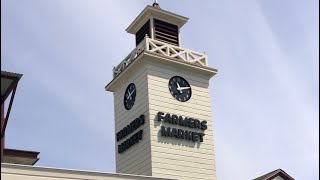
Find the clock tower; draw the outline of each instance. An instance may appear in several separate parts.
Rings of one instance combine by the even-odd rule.
[[[210,94],[209,81],[218,71],[208,66],[208,59],[207,55],[181,47],[180,29],[187,22],[188,18],[161,9],[157,2],[152,6],[147,6],[130,25],[126,31],[136,36],[136,48],[117,66],[113,70],[113,80],[105,87],[107,91],[114,92],[115,136],[116,173],[133,174],[178,179],[201,179],[216,180],[216,174]]]

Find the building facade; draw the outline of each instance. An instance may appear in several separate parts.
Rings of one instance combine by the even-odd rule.
[[[106,90],[114,93],[114,98],[116,142],[116,169],[117,173],[133,174],[167,178],[184,179],[199,179],[216,180],[216,172],[213,138],[212,117],[209,84],[210,78],[216,74],[217,70],[208,66],[208,58],[206,54],[200,53],[181,47],[180,29],[187,22],[188,18],[163,10],[158,6],[147,6],[127,29],[127,33],[135,34],[137,47],[114,69],[114,79],[106,86]]]

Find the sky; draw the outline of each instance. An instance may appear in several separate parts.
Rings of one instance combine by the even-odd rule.
[[[243,0],[239,1],[227,0],[178,0],[174,1],[159,0],[161,8],[190,18],[188,22],[181,30],[182,47],[199,52],[206,52],[209,58],[209,66],[218,69],[218,73],[210,81],[217,177],[221,180],[249,180],[279,168],[285,171],[296,179],[307,180],[319,180],[319,0]],[[121,62],[135,47],[135,40],[133,35],[126,33],[125,29],[146,6],[152,4],[153,0],[142,0],[136,1],[120,0],[1,0],[1,70],[22,73],[6,132],[6,147],[20,149],[40,151],[38,166],[53,167],[115,173],[114,120],[113,93],[105,91],[104,86],[112,80],[112,68]]]

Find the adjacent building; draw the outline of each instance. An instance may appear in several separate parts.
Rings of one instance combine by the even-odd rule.
[[[17,89],[18,83],[22,76],[22,74],[15,73],[3,71],[1,71],[1,163],[21,164],[28,165],[33,165],[39,160],[38,156],[39,152],[23,150],[5,148],[5,135],[7,124],[8,124],[12,106],[14,101],[15,95]],[[5,107],[6,103],[7,101],[8,107]],[[5,112],[6,109],[6,114]]]

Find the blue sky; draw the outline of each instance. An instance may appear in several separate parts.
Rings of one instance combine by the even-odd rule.
[[[315,0],[244,0],[240,1],[224,0],[219,1],[205,0],[199,1],[183,0],[177,1],[161,0],[160,4],[163,9],[191,18],[182,30],[182,47],[209,54],[209,66],[219,69],[219,73],[211,79],[210,86],[214,126],[217,175],[220,180],[227,180],[231,179],[244,180],[252,179],[280,167],[296,179],[313,180],[319,179],[319,24],[319,2]],[[124,31],[146,5],[153,4],[151,0],[130,1],[126,0],[27,0],[1,0],[1,70],[17,72],[24,74],[19,84],[6,135],[6,147],[40,151],[40,160],[36,165],[43,166],[109,172],[115,172],[114,130],[113,95],[103,89],[112,78],[112,68],[125,58],[135,45],[134,37]]]

